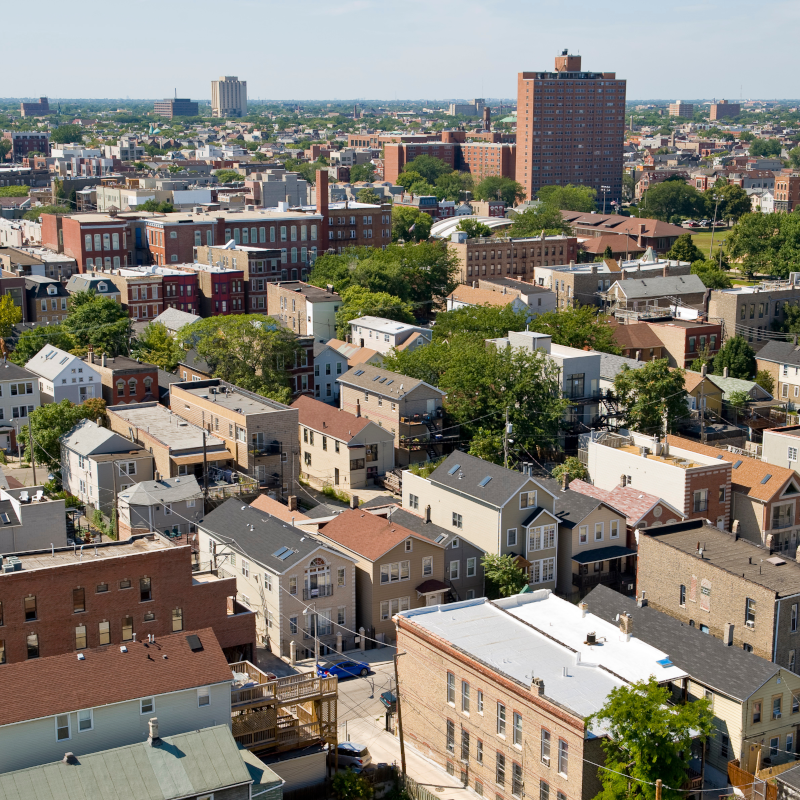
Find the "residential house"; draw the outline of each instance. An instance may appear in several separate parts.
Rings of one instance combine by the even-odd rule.
[[[765,545],[775,552],[796,551],[800,522],[797,505],[797,497],[800,493],[800,481],[794,470],[766,463],[755,458],[721,450],[689,440],[670,435],[667,440],[672,453],[680,447],[688,458],[706,457],[731,463],[731,525],[738,523],[737,530],[740,536]]]
[[[67,318],[67,304],[69,293],[64,285],[56,279],[37,275],[32,275],[25,278],[27,309],[26,320],[39,323],[51,323],[58,324]]]
[[[188,536],[196,532],[197,522],[204,517],[203,492],[194,476],[143,480],[124,490],[119,494],[118,501],[120,538],[137,533],[162,532],[168,537]]]
[[[658,220],[636,217],[627,217],[614,214],[610,215],[570,211],[561,211],[564,220],[570,224],[577,237],[599,237],[614,234],[636,238],[637,244],[653,249],[657,253],[666,253],[685,231],[680,226]]]
[[[723,403],[723,391],[716,383],[713,376],[700,372],[687,370],[685,373],[684,384],[690,411],[704,411],[703,418],[711,423],[722,421]]]
[[[612,324],[614,342],[621,350],[624,357],[643,362],[657,360],[668,357],[663,343],[654,329],[645,322],[638,322],[634,321],[627,324]]]
[[[787,341],[770,340],[757,353],[757,369],[767,371],[774,380],[774,396],[785,402],[800,404],[800,349],[795,341]]]
[[[323,402],[338,405],[340,388],[336,378],[348,371],[348,362],[347,357],[330,344],[332,340],[326,343],[315,342],[313,349],[314,379],[314,396]]]
[[[797,743],[797,726],[800,707],[800,678],[797,674],[703,633],[695,627],[691,628],[644,602],[640,605],[635,598],[623,597],[605,586],[598,586],[584,599],[589,611],[594,615],[612,624],[621,616],[628,615],[633,623],[633,634],[637,639],[668,652],[670,661],[689,676],[671,685],[673,703],[709,698],[714,719],[714,731],[705,744],[705,783],[722,788],[728,785],[728,763],[735,758],[746,770],[753,766],[759,755],[763,766],[772,766],[793,761]],[[781,715],[776,717],[775,708],[781,709]]]
[[[141,481],[152,480],[154,465],[152,454],[119,434],[98,425],[92,420],[84,419],[61,438],[61,474],[63,488],[89,507],[98,509],[109,518],[116,505],[116,498],[120,492]]]
[[[701,451],[695,448],[695,442],[671,436],[665,444],[658,436],[650,436],[622,429],[619,433],[594,431],[582,438],[580,454],[586,464],[593,484],[601,489],[612,490],[618,486],[630,486],[661,498],[691,519],[709,519],[716,522],[720,529],[728,529],[729,521],[733,518],[731,493],[732,465],[724,458],[725,452],[708,447]]]
[[[57,403],[66,399],[78,405],[86,400],[101,396],[102,384],[99,372],[80,358],[70,354],[52,345],[48,344],[27,362],[25,369],[37,376],[41,401],[45,403]],[[29,411],[33,409],[29,405]]]
[[[728,377],[728,367],[725,367],[723,376],[713,375],[709,377],[717,387],[719,387],[725,401],[730,401],[732,393],[737,392],[744,393],[747,397],[749,401],[771,401],[774,397],[754,381],[750,380]]]
[[[331,486],[345,492],[364,487],[394,468],[394,434],[388,429],[379,426],[375,423],[309,397],[300,397],[291,405],[299,411],[299,443],[301,454],[300,470],[303,477],[319,487]]]
[[[442,421],[443,415],[442,404],[445,393],[425,382],[379,368],[365,363],[350,370],[336,380],[340,385],[340,407],[358,417],[362,416],[391,431],[395,438],[395,463],[402,466],[438,457],[443,446]]]
[[[62,546],[67,543],[67,538],[64,500],[47,498],[43,486],[12,488],[9,484],[9,488],[0,489],[0,553],[9,554],[34,549],[43,549],[55,545]],[[3,568],[8,570],[8,561]]]
[[[684,680],[686,672],[671,663],[663,664],[668,654],[628,634],[629,617],[621,618],[619,628],[544,590],[493,601],[482,599],[400,612],[396,617],[398,656],[398,688],[407,708],[433,710],[403,715],[404,736],[424,755],[457,776],[479,795],[594,798],[601,790],[597,765],[603,765],[603,740],[609,733],[587,718],[604,706],[612,691],[652,677],[662,684]],[[602,646],[594,646],[586,640],[590,632]]]
[[[66,285],[67,291],[71,294],[76,294],[82,292],[94,291],[96,295],[112,299],[116,302],[121,302],[121,295],[120,291],[115,284],[110,281],[107,275],[88,273],[82,274],[73,274],[69,279]]]
[[[385,517],[366,510],[350,509],[340,514],[320,528],[318,538],[355,560],[356,625],[358,629],[363,627],[369,637],[382,642],[393,641],[395,633],[392,617],[400,611],[445,602],[449,594],[449,585],[444,581],[446,552],[444,545],[398,523],[389,514]]]
[[[127,438],[129,448],[134,443],[149,453],[154,461],[154,472],[147,476],[145,480],[187,476],[195,476],[199,481],[203,480],[204,462],[212,480],[222,472],[231,469],[233,458],[223,439],[190,422],[156,402],[107,407],[110,429]]]
[[[108,405],[134,404],[147,402],[158,399],[158,367],[153,364],[144,363],[139,360],[121,356],[108,356],[104,353],[98,359],[90,345],[88,354],[83,360],[92,366],[99,375],[102,385],[102,396]]]
[[[383,318],[367,316],[350,320],[351,342],[362,347],[369,347],[382,354],[390,353],[394,349],[406,345],[405,349],[412,349],[430,343],[432,334],[431,329]]]
[[[707,289],[698,275],[690,275],[671,277],[655,277],[643,279],[627,278],[624,271],[605,293],[605,300],[612,312],[621,311],[641,312],[656,308],[669,308],[678,300],[684,305],[701,309]]]
[[[366,363],[376,366],[380,366],[383,360],[381,355],[375,350],[371,348],[363,347],[348,343],[338,339],[329,339],[326,344],[333,348],[345,358],[350,368],[355,367],[361,364]]]
[[[157,800],[202,800],[211,797],[221,800],[236,800],[243,796],[268,800],[281,800],[283,780],[265,764],[247,750],[239,748],[227,723],[171,736],[159,737],[158,717],[152,717],[148,722],[151,734],[145,741],[84,755],[79,759],[74,756],[52,763],[0,775],[0,792],[7,795],[18,792],[19,787],[35,787],[38,800],[65,800],[84,795],[85,791],[96,791],[100,797],[118,797],[123,790],[130,796],[141,787],[153,787],[149,795]]]
[[[87,648],[124,645],[135,640],[158,639],[171,633],[203,627],[211,628],[230,662],[253,657],[255,645],[255,612],[235,601],[236,582],[197,564],[191,540],[184,536],[169,539],[153,534],[122,541],[105,541],[82,551],[64,541],[59,545],[36,543],[29,550],[17,553],[16,569],[0,572],[0,598],[5,612],[2,630],[3,658],[9,663],[79,652]]]
[[[510,306],[515,312],[525,313],[528,321],[539,315],[556,309],[556,297],[554,292],[535,285],[501,277],[498,281],[480,280],[477,286],[474,280],[471,285],[461,284],[446,299],[446,307],[448,311],[468,307],[474,307],[486,305],[500,307]]]
[[[237,578],[237,596],[245,605],[257,610],[257,640],[276,655],[289,659],[312,657],[317,651],[323,654],[343,649],[338,643],[346,641],[350,650],[356,618],[356,576],[355,559],[337,547],[318,539],[270,514],[231,498],[208,514],[199,525],[198,541],[201,565],[206,563],[221,576]]]
[[[645,366],[645,362],[631,358],[607,353],[600,353],[600,379],[599,383],[601,394],[604,392],[614,392],[614,383],[616,376],[626,368],[631,369],[639,369]]]
[[[698,359],[701,355],[707,360],[716,355],[722,344],[722,328],[720,324],[676,319],[648,323],[652,330],[661,341],[663,345],[663,355],[668,358],[671,367],[688,368],[694,360]]]
[[[681,523],[643,530],[639,534],[637,593],[645,596],[649,605],[729,644],[796,671],[800,582],[800,564],[773,554],[767,547],[718,529],[703,520],[689,520]]]
[[[159,735],[168,736],[213,726],[220,720],[228,720],[231,713],[231,671],[211,628],[159,637],[155,643],[142,639],[117,647],[84,648],[77,658],[73,652],[3,666],[4,680],[17,687],[17,691],[8,694],[0,715],[0,773],[63,760],[66,750],[78,758],[91,753],[141,742],[149,733],[148,720],[157,715]],[[89,677],[97,674],[125,676],[121,680],[96,681]]]
[[[323,289],[298,280],[287,281],[283,279],[280,283],[271,283],[267,285],[267,313],[277,317],[291,330],[302,335],[313,335],[317,342],[325,342],[336,336],[336,322],[335,315],[342,303],[341,297],[329,286]]]
[[[18,446],[17,434],[23,425],[28,425],[28,414],[34,409],[40,407],[40,393],[38,375],[5,359],[0,366],[0,449],[14,451]]]
[[[174,337],[184,327],[198,321],[201,317],[193,313],[191,313],[174,308],[168,307],[151,322],[157,324],[163,324],[170,335]]]
[[[579,239],[579,251],[588,254],[591,258],[603,257],[609,248],[611,252],[611,258],[619,260],[628,260],[642,256],[647,251],[647,246],[643,244],[638,244],[637,239],[627,234],[602,234],[602,235]]]
[[[230,453],[236,469],[258,480],[260,485],[276,488],[284,498],[290,494],[289,488],[299,473],[298,416],[297,410],[217,379],[174,384],[170,385],[170,407],[172,412],[222,439]]]
[[[507,469],[462,452],[453,452],[426,478],[407,471],[403,473],[402,491],[403,507],[422,514],[436,525],[455,532],[486,553],[517,556],[525,560],[518,563],[527,571],[532,587],[558,589],[558,522],[555,493],[543,483],[527,474]]]
[[[800,475],[800,466],[798,466],[798,452],[800,437],[800,425],[788,425],[764,430],[761,451],[761,458],[765,463],[783,467],[793,470]]]

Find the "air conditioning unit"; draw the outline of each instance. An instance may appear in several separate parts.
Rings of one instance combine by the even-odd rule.
[[[550,765],[550,756],[542,756],[542,763],[548,766]]]
[[[745,624],[746,624],[746,627],[750,628],[754,628],[754,621],[752,620],[747,620]]]

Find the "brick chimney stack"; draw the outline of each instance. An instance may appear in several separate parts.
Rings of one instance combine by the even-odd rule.
[[[322,217],[319,227],[318,254],[322,256],[329,247],[328,228],[328,174],[327,170],[316,170],[316,210]]]

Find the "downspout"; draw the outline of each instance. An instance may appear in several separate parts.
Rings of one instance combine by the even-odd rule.
[[[776,662],[777,653],[778,635],[780,612],[781,603],[781,599],[777,599],[777,609],[775,621],[773,638],[774,640],[772,661]]]

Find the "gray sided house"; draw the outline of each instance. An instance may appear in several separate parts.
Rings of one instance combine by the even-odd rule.
[[[44,489],[40,486],[0,490],[0,555],[63,546],[67,544],[65,509],[65,503],[63,499],[52,500],[44,496]],[[8,568],[8,562],[4,562],[3,569]]]
[[[197,524],[204,514],[203,492],[194,475],[143,481],[134,485],[120,494],[118,498],[120,537],[130,536],[141,533],[157,531],[169,537],[187,534],[195,532]]]
[[[17,445],[16,438],[23,425],[27,425],[29,413],[40,406],[39,380],[37,375],[5,359],[0,365],[0,449],[13,449]]]
[[[348,361],[346,356],[327,343],[314,342],[314,376],[315,398],[327,403],[338,405],[340,390],[337,378],[348,371]]]
[[[58,402],[67,399],[78,405],[88,399],[102,397],[102,383],[100,375],[94,368],[77,357],[51,345],[47,345],[26,363],[25,368],[38,377],[40,394],[43,403]]]

